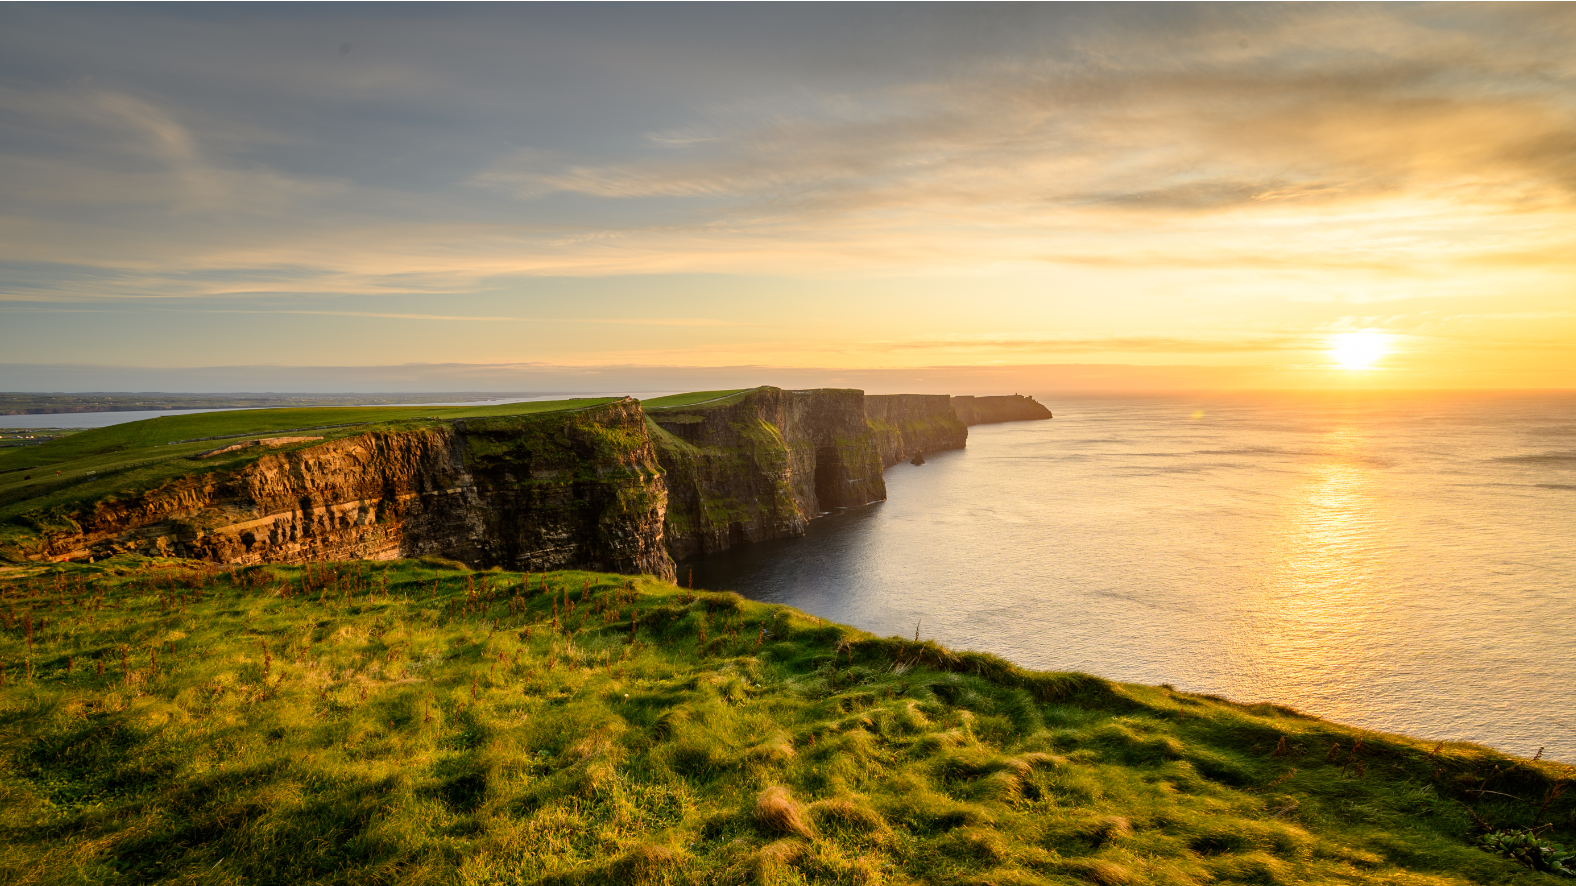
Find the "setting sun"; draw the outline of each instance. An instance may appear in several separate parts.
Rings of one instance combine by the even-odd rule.
[[[1370,331],[1336,334],[1331,340],[1331,353],[1336,363],[1342,368],[1350,370],[1368,370],[1374,368],[1377,361],[1390,352],[1389,341],[1391,337],[1383,333]]]

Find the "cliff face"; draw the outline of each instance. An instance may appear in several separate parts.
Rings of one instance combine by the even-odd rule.
[[[868,396],[857,390],[831,389],[788,391],[765,386],[715,403],[649,410],[658,456],[668,476],[669,502],[665,534],[669,550],[677,560],[763,539],[802,535],[809,519],[835,509],[859,506],[886,498],[882,468],[917,452],[964,448],[967,432],[950,407],[947,397],[918,395]]]
[[[647,412],[633,399],[572,411],[460,420],[370,431],[300,447],[318,438],[284,437],[224,445],[197,456],[205,459],[283,445],[243,465],[207,465],[143,492],[100,499],[47,528],[37,547],[24,553],[35,560],[97,559],[118,552],[180,556],[232,564],[441,555],[478,567],[502,566],[514,570],[577,568],[674,576],[673,560],[766,539],[802,535],[810,518],[886,499],[883,468],[921,453],[966,447],[967,424],[1051,417],[1049,411],[1028,397],[869,396],[847,389],[788,390],[764,387],[688,406],[655,408]]]
[[[889,466],[924,452],[966,448],[967,427],[954,410],[948,395],[866,395],[865,400],[865,413],[870,432],[875,437],[883,465]]]
[[[437,554],[476,566],[531,570],[574,567],[674,576],[673,566],[661,542],[667,491],[637,402],[628,400],[576,412],[461,420],[442,426],[365,433],[294,451],[269,454],[241,468],[188,475],[135,496],[101,501],[73,518],[81,531],[49,535],[43,553],[49,560],[100,557],[119,552],[182,556],[222,563],[297,562],[331,559],[386,559]]]
[[[669,551],[677,559],[753,541],[802,534],[809,515],[804,512],[795,493],[796,473],[782,429],[786,424],[783,391],[765,387],[712,405],[649,411],[646,416],[658,459],[666,473],[668,496],[664,536]]]
[[[959,418],[968,426],[991,423],[1028,420],[1044,420],[1053,418],[1052,412],[1031,397],[1015,394],[1002,396],[954,396],[950,398],[952,406]]]

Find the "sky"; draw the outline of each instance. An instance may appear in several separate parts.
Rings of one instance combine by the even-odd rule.
[[[922,5],[11,4],[0,5],[0,390],[594,390],[820,384],[975,393],[1222,388],[1576,388],[1576,7],[1568,4]]]

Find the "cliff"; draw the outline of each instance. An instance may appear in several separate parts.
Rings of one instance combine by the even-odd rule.
[[[665,535],[668,549],[677,560],[763,539],[803,535],[807,521],[820,514],[886,499],[883,468],[920,452],[964,448],[968,432],[944,395],[869,395],[850,389],[787,390],[763,387],[702,403],[671,407],[647,406],[658,457],[668,476],[669,500]]]
[[[858,390],[827,389],[790,391],[764,386],[707,403],[648,410],[653,442],[667,477],[669,495],[665,533],[668,550],[678,559],[770,538],[802,535],[807,521],[819,514],[885,499],[882,453],[865,420],[866,397]]]
[[[503,566],[520,570],[582,567],[673,576],[673,565],[661,543],[666,491],[638,402],[628,399],[577,411],[461,420],[433,425],[378,429],[288,451],[269,453],[236,468],[192,472],[138,493],[105,497],[65,517],[66,531],[44,531],[29,559],[97,559],[117,553],[184,557],[232,564],[409,557],[436,554],[477,567]]]
[[[673,576],[673,560],[767,539],[801,535],[815,516],[886,499],[883,468],[921,453],[966,447],[967,424],[1050,416],[1029,397],[868,396],[852,389],[785,390],[765,386],[745,391],[687,395],[641,404],[629,398],[586,407],[571,403],[544,411],[449,419],[423,415],[381,423],[312,425],[324,436],[176,435],[168,423],[161,443],[135,431],[78,440],[82,460],[36,457],[32,463],[68,469],[0,489],[0,554],[12,560],[96,560],[119,553],[185,557],[229,564],[443,556],[474,566],[533,570],[579,568]],[[126,488],[145,464],[158,467]],[[283,431],[295,413],[273,417]]]
[[[947,395],[866,395],[864,404],[867,425],[877,444],[883,465],[889,466],[920,453],[965,448],[967,439],[967,425],[956,413]]]
[[[951,396],[951,404],[958,417],[968,426],[982,424],[1029,420],[1045,420],[1054,418],[1052,412],[1029,396],[1015,394],[1002,396]]]

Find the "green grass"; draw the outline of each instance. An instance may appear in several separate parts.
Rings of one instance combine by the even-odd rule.
[[[438,560],[212,570],[180,562],[123,560],[0,574],[0,883],[854,883],[1017,884],[1338,883],[1439,884],[1560,882],[1472,846],[1476,818],[1503,828],[1551,823],[1540,838],[1571,842],[1576,826],[1569,769],[1458,744],[1435,748],[1403,737],[1363,733],[1268,705],[1245,707],[1156,687],[1118,685],[1084,675],[1029,673],[993,657],[865,634],[793,611],[641,578],[585,573],[471,573]]]
[[[693,392],[673,395],[641,401],[643,409],[649,410],[691,406],[700,404],[713,405],[731,405],[743,397],[737,396],[759,389],[758,388],[741,389]]]
[[[42,445],[43,443],[82,432],[81,429],[67,428],[9,428],[3,426],[4,417],[0,417],[0,451],[7,449]]]
[[[609,402],[613,398],[588,398],[571,400],[544,401],[482,406],[344,407],[242,410],[161,417],[89,430],[36,447],[0,454],[0,471],[14,471],[37,467],[48,467],[107,454],[121,453],[129,457],[183,440],[276,433],[313,427],[419,421],[429,418],[448,420],[473,417],[527,414],[577,408]]]

